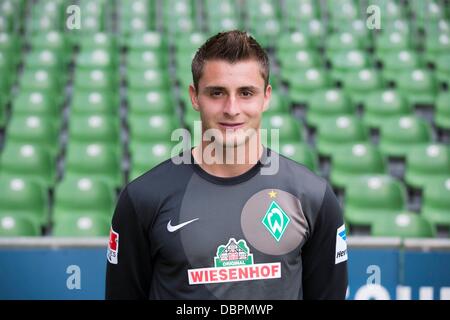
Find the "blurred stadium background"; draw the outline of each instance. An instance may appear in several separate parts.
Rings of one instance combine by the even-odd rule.
[[[190,129],[199,116],[191,107],[187,88],[191,81],[190,62],[198,46],[216,32],[237,28],[249,31],[268,51],[271,61],[271,82],[274,92],[271,104],[263,119],[263,127],[280,129],[280,153],[300,162],[329,180],[342,202],[349,236],[350,256],[350,281],[349,298],[418,298],[450,299],[450,4],[448,0],[279,0],[33,0],[0,0],[0,298],[102,299],[106,244],[111,217],[118,193],[125,184],[170,156],[174,143],[169,139],[173,130],[180,127]],[[71,291],[66,284],[68,265],[80,266],[84,287]],[[371,14],[366,11],[371,4],[380,9],[380,29],[369,29]],[[79,29],[68,28],[76,19],[70,5],[78,5],[81,25]],[[376,274],[377,266],[381,272],[381,281],[367,279]],[[380,284],[368,288],[368,281]]]

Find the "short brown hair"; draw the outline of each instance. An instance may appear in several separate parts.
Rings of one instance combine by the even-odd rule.
[[[218,33],[210,38],[199,48],[194,57],[192,63],[191,68],[194,86],[197,91],[200,77],[201,78],[205,62],[209,60],[224,60],[230,63],[233,63],[250,59],[255,59],[261,65],[261,76],[263,77],[266,88],[269,82],[269,60],[266,53],[255,39],[245,32],[237,30],[233,30],[231,31]]]

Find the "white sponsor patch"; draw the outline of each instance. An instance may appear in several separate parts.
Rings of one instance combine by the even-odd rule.
[[[211,283],[218,283],[242,281],[272,279],[281,278],[281,263],[266,263],[264,264],[256,264],[230,267],[206,268],[192,269],[188,270],[189,284],[191,285]]]
[[[110,237],[108,245],[107,257],[108,261],[112,264],[116,264],[118,263],[118,259],[119,239],[119,234],[112,229],[112,226],[110,232]]]
[[[342,226],[337,229],[336,240],[335,264],[337,264],[348,260],[347,251],[346,235],[345,224],[342,225]]]

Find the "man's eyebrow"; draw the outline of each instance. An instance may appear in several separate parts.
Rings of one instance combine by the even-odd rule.
[[[218,90],[226,91],[228,90],[224,87],[220,86],[208,86],[204,88],[205,91],[209,91]],[[242,91],[244,90],[253,91],[259,91],[259,88],[255,86],[242,86],[244,87],[240,87],[237,89]]]
[[[259,88],[255,86],[243,86],[245,87],[240,87],[239,90],[246,90],[255,92],[260,90],[259,89]]]
[[[208,86],[203,89],[206,91],[222,90],[227,90],[223,87],[219,86]]]

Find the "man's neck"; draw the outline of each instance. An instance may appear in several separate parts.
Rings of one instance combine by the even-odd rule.
[[[202,147],[196,147],[192,150],[192,154],[197,164],[205,171],[213,176],[222,177],[234,177],[243,174],[251,169],[261,159],[264,149],[262,144],[258,143],[257,147],[250,148],[247,142],[243,147],[223,147],[215,149],[211,143],[213,142],[208,142],[202,141]],[[211,150],[216,150],[217,152],[211,152]]]

